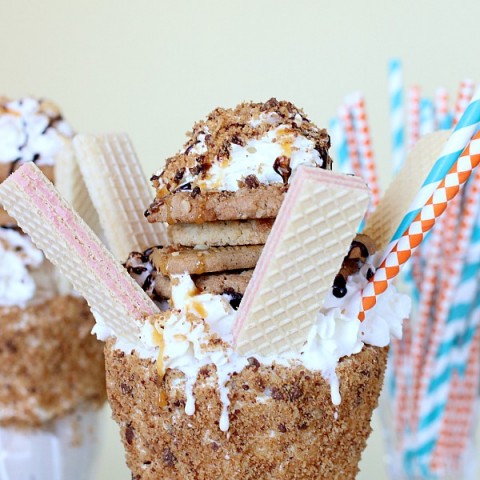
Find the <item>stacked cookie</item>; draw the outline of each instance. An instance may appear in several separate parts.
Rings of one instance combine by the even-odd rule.
[[[187,272],[192,276],[198,289],[210,293],[231,295],[233,305],[238,305],[254,269],[295,170],[300,164],[331,170],[331,160],[328,154],[330,139],[326,131],[318,128],[306,118],[305,113],[290,103],[272,99],[265,103],[244,103],[233,109],[216,109],[205,120],[195,124],[183,151],[166,161],[165,168],[154,175],[152,180],[157,192],[155,200],[146,212],[148,222],[167,222],[171,246],[151,249],[142,253],[133,253],[125,265],[154,299],[170,298],[170,276]]]

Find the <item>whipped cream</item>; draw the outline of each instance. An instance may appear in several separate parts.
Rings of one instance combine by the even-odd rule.
[[[173,310],[167,320],[162,326],[158,325],[153,326],[148,323],[144,324],[142,337],[150,348],[155,347],[156,341],[154,329],[163,336],[164,345],[163,354],[163,369],[176,369],[185,374],[185,389],[186,399],[185,412],[189,415],[195,414],[195,401],[193,393],[193,388],[201,368],[208,365],[215,365],[218,381],[222,411],[219,424],[222,431],[227,431],[229,426],[228,409],[230,402],[228,395],[227,383],[235,372],[240,372],[248,363],[247,359],[237,354],[233,349],[233,337],[232,332],[237,312],[230,305],[228,295],[197,294],[197,289],[190,276],[186,275],[172,276],[172,301],[174,306],[181,305],[183,310]]]
[[[260,183],[266,184],[279,183],[290,183],[294,173],[300,164],[315,167],[321,167],[323,163],[313,141],[295,132],[288,126],[280,125],[259,139],[251,139],[243,146],[231,144],[230,157],[226,162],[213,164],[207,175],[204,187],[207,190],[215,189],[233,191],[239,188],[238,178],[243,179],[250,175],[255,175]],[[284,161],[284,166],[276,160],[283,157]]]
[[[141,340],[144,347],[124,345],[117,339],[116,347],[128,353],[134,350],[143,358],[150,358],[159,362],[163,372],[167,369],[177,369],[185,375],[184,385],[186,400],[185,412],[191,416],[195,411],[194,385],[201,368],[207,365],[216,365],[222,410],[220,426],[223,431],[228,430],[228,382],[233,373],[241,371],[248,363],[248,359],[238,354],[233,348],[233,338],[232,334],[237,312],[230,304],[228,295],[199,294],[189,274],[174,276],[172,283],[172,310],[164,323],[147,323],[143,326]],[[336,368],[340,359],[360,352],[365,344],[383,347],[389,344],[392,338],[401,338],[403,319],[408,317],[410,310],[410,299],[392,286],[379,298],[376,308],[368,312],[363,323],[358,318],[361,301],[361,292],[368,282],[366,276],[375,259],[372,255],[358,272],[348,278],[346,296],[337,299],[330,291],[315,323],[308,334],[302,351],[264,358],[257,356],[258,360],[265,365],[278,364],[294,366],[300,364],[313,371],[319,371],[331,385],[332,404],[339,404],[341,400]],[[104,340],[113,334],[104,329],[100,338]],[[162,336],[162,344],[160,349],[158,340]],[[95,326],[97,333],[102,328]]]
[[[53,165],[57,154],[65,145],[65,139],[74,136],[71,128],[63,119],[57,107],[50,102],[27,97],[13,101],[0,100],[0,163],[24,162],[33,161],[40,165]]]
[[[411,299],[406,295],[398,292],[394,286],[390,285],[383,295],[379,296],[375,308],[366,312],[366,319],[362,322],[357,318],[361,307],[361,294],[364,287],[368,284],[367,273],[376,263],[376,256],[371,256],[356,274],[349,276],[346,284],[347,292],[343,298],[337,298],[330,292],[325,299],[324,304],[318,315],[316,322],[309,332],[301,357],[302,363],[311,370],[320,370],[325,378],[329,380],[331,388],[332,402],[338,405],[341,401],[338,378],[336,374],[336,368],[341,358],[360,352],[365,344],[381,347],[385,347],[390,343],[392,338],[401,339],[403,320],[409,317],[411,306]]]
[[[258,139],[250,139],[244,146],[231,143],[229,150],[229,157],[220,161],[215,161],[209,169],[204,178],[194,175],[190,171],[186,172],[182,181],[182,185],[192,184],[206,191],[216,190],[235,191],[239,189],[245,179],[250,175],[254,175],[259,182],[267,185],[277,183],[290,183],[296,169],[301,165],[316,167],[321,167],[323,162],[313,140],[304,137],[287,125],[279,125]],[[205,142],[206,134],[199,135],[199,142],[189,151],[199,155],[208,151]],[[160,186],[162,181],[160,176]]]
[[[24,307],[33,302],[40,302],[55,295],[57,290],[51,263],[45,260],[43,253],[35,247],[29,237],[16,229],[11,227],[0,227],[0,307]]]
[[[0,227],[0,306],[10,307],[13,306],[25,307],[32,299],[35,295],[37,289],[36,285],[35,272],[40,276],[39,280],[43,280],[42,275],[44,260],[44,254],[34,246],[30,238],[14,228],[6,227]],[[53,284],[53,277],[51,281]]]

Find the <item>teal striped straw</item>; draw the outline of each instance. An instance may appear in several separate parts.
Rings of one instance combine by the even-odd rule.
[[[349,160],[348,150],[348,146],[346,134],[342,124],[337,117],[332,117],[329,122],[329,131],[331,138],[331,142],[335,152],[335,156],[334,161],[336,160],[338,163],[338,170],[344,173],[351,173],[351,168]]]
[[[419,428],[424,430],[424,434],[418,437],[424,441],[418,446],[427,458],[431,457],[435,448],[440,430],[442,421],[447,405],[453,373],[456,369],[460,373],[464,372],[465,364],[461,365],[458,361],[462,356],[467,355],[474,337],[475,329],[471,327],[469,319],[472,307],[476,302],[477,286],[468,277],[472,272],[472,267],[477,270],[480,266],[479,243],[479,228],[474,228],[478,218],[478,201],[474,203],[475,210],[469,238],[469,246],[464,254],[464,260],[469,260],[462,270],[462,274],[459,282],[455,288],[458,298],[454,297],[445,326],[441,342],[436,353],[435,362],[435,367],[428,386],[427,396],[429,401],[422,404]],[[478,269],[473,280],[477,280]]]
[[[435,123],[433,102],[427,98],[421,98],[420,103],[420,136],[422,137],[428,134],[433,132],[435,128]]]
[[[405,158],[405,145],[404,122],[404,111],[402,64],[399,59],[390,59],[388,69],[388,82],[390,102],[390,114],[391,132],[392,150],[393,170],[396,174],[403,165]]]
[[[404,233],[446,175],[450,169],[458,159],[460,155],[471,139],[480,124],[480,87],[470,102],[447,142],[443,150],[424,182],[413,203],[412,203],[393,236],[389,246],[386,250],[387,253],[391,251],[398,240]]]
[[[474,197],[468,205],[469,213],[460,220],[465,231],[459,238],[463,243],[459,249],[460,256],[452,258],[451,262],[460,262],[461,273],[457,284],[451,286],[454,293],[442,333],[442,337],[436,352],[432,352],[435,356],[434,369],[429,379],[426,395],[420,405],[420,416],[415,437],[411,437],[412,444],[405,457],[405,468],[410,468],[411,472],[421,472],[429,478],[435,478],[435,473],[430,468],[446,413],[449,395],[452,385],[453,373],[457,372],[461,377],[465,374],[468,357],[480,318],[480,299],[479,295],[480,275],[480,200],[478,190],[472,192],[474,183],[479,179],[478,175],[470,178],[463,195],[464,199]]]

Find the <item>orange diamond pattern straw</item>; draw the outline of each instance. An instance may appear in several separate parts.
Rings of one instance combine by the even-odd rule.
[[[360,156],[362,175],[371,190],[371,201],[369,209],[372,210],[378,205],[380,198],[380,192],[376,167],[372,145],[371,137],[365,104],[364,94],[358,93],[352,96],[350,100],[351,110],[354,122],[354,126],[358,149]]]
[[[408,152],[410,152],[420,138],[420,106],[421,92],[419,86],[416,85],[409,88],[407,92],[407,144]]]
[[[438,218],[445,210],[450,201],[458,194],[461,185],[465,183],[472,171],[480,162],[480,132],[477,132],[450,170],[412,222],[387,255],[364,290],[362,298],[362,309],[358,317],[363,322],[367,311],[373,308],[376,304],[378,296],[385,292],[391,282],[398,274],[402,265],[409,259],[415,249],[423,240],[426,234],[433,226]]]
[[[453,375],[452,386],[449,393],[449,399],[446,405],[446,411],[436,448],[431,463],[431,470],[441,472],[449,468],[458,468],[462,461],[462,455],[466,448],[471,431],[475,426],[472,421],[474,417],[475,401],[478,393],[480,373],[480,330],[478,330],[470,347],[469,357],[466,363],[466,370],[461,378],[457,371]],[[445,464],[446,460],[449,464]]]
[[[460,84],[458,94],[455,105],[454,110],[453,127],[457,124],[461,116],[471,100],[473,96],[475,89],[475,83],[470,79],[464,79]]]

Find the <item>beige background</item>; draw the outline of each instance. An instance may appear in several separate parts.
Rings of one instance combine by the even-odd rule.
[[[479,0],[457,2],[441,0],[364,1],[278,0],[213,0],[195,1],[135,0],[89,0],[79,1],[51,0],[0,0],[0,50],[0,92],[12,97],[28,94],[49,97],[61,105],[66,117],[79,132],[126,131],[131,135],[148,174],[159,168],[165,158],[175,152],[184,141],[183,133],[199,118],[216,106],[232,106],[244,99],[265,100],[272,96],[290,100],[302,107],[315,122],[323,127],[346,93],[359,89],[365,92],[382,183],[386,185],[390,176],[389,154],[388,98],[386,91],[386,69],[388,57],[397,56],[403,58],[406,84],[419,83],[425,94],[431,96],[438,85],[446,86],[453,96],[462,77],[480,78],[478,37]],[[130,478],[124,466],[116,429],[105,413],[105,437],[94,480],[126,480]],[[381,440],[377,427],[366,453],[359,478],[383,478]]]

